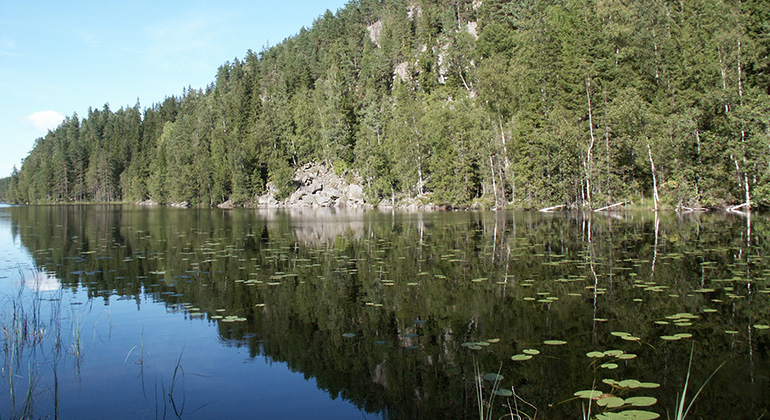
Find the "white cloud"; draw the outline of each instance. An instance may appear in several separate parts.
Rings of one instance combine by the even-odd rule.
[[[46,133],[49,130],[55,129],[65,118],[63,115],[55,111],[39,111],[27,116],[23,118],[24,122],[42,133]]]

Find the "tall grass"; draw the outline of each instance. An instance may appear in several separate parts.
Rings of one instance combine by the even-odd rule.
[[[686,399],[691,373],[692,364],[694,355],[694,343],[691,348],[691,353],[689,361],[687,373],[682,393],[678,400],[676,415],[675,420],[685,420],[690,410],[700,394],[707,384],[725,363],[720,364],[711,374],[701,386],[691,400],[685,410]]]
[[[53,367],[53,382],[51,392],[53,396],[53,418],[59,418],[59,394],[58,371],[59,362],[68,354],[61,351],[63,346],[62,331],[61,302],[62,291],[42,292],[27,287],[27,278],[23,270],[19,269],[20,284],[19,290],[0,301],[0,351],[2,355],[2,377],[8,392],[9,407],[3,407],[0,412],[0,418],[36,418],[35,397],[45,390],[39,381],[40,367],[47,364]],[[77,350],[78,357],[82,356],[83,349],[74,325],[73,330],[73,349]],[[32,282],[40,282],[40,273],[34,270]],[[44,307],[44,302],[50,302],[50,307]]]

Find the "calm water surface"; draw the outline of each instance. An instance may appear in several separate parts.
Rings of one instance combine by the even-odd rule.
[[[395,213],[312,210],[212,210],[92,206],[0,207],[0,319],[2,354],[0,418],[112,418],[479,419],[478,383],[484,400],[482,407],[496,419],[514,413],[545,419],[580,418],[584,406],[603,416],[630,410],[672,418],[693,353],[688,400],[718,367],[693,407],[688,418],[757,418],[770,416],[770,273],[766,259],[770,226],[768,217],[709,214],[681,216],[675,214]],[[573,396],[593,389],[605,393],[597,401]]]

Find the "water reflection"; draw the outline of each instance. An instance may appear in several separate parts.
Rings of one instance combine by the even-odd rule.
[[[683,387],[692,342],[696,343],[693,379],[702,382],[723,360],[729,362],[703,392],[695,415],[734,418],[736,405],[743,410],[737,417],[767,415],[770,340],[764,326],[770,322],[767,252],[768,222],[763,216],[748,221],[728,215],[632,213],[605,214],[465,213],[382,213],[374,211],[153,209],[90,206],[9,208],[14,230],[42,268],[65,288],[85,290],[91,298],[107,301],[114,297],[163,303],[169,312],[216,325],[222,344],[247,351],[250,357],[281,362],[315,380],[318,387],[333,397],[343,397],[367,412],[382,413],[389,418],[478,418],[474,365],[483,373],[499,372],[504,378],[499,387],[514,390],[548,418],[578,418],[582,406],[571,395],[598,384],[612,391],[602,380],[639,380],[661,384],[647,394],[660,400],[652,410],[663,415],[676,405],[676,395]],[[618,349],[633,358],[595,362],[585,354]],[[503,397],[492,406],[496,419],[510,412]],[[510,356],[532,353],[532,359],[514,362]],[[483,392],[489,396],[494,384],[484,382]],[[692,335],[670,341],[677,334]]]
[[[59,278],[57,278],[55,273],[41,268],[30,273],[22,270],[23,278],[22,282],[24,287],[36,292],[43,292],[56,291],[62,288],[62,284]]]

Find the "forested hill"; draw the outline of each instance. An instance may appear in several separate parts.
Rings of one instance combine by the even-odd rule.
[[[227,201],[249,205],[272,181],[284,195],[291,193],[294,168],[311,161],[328,164],[338,173],[362,180],[369,202],[420,196],[442,204],[527,207],[562,203],[597,207],[618,201],[660,198],[661,206],[717,206],[746,202],[761,206],[770,200],[770,6],[766,0],[510,0],[354,0],[335,14],[329,12],[279,45],[220,66],[213,82],[203,90],[190,89],[146,109],[135,107],[91,109],[86,116],[73,115],[38,142],[8,185],[7,199],[14,202],[127,201],[147,200],[212,205]]]

